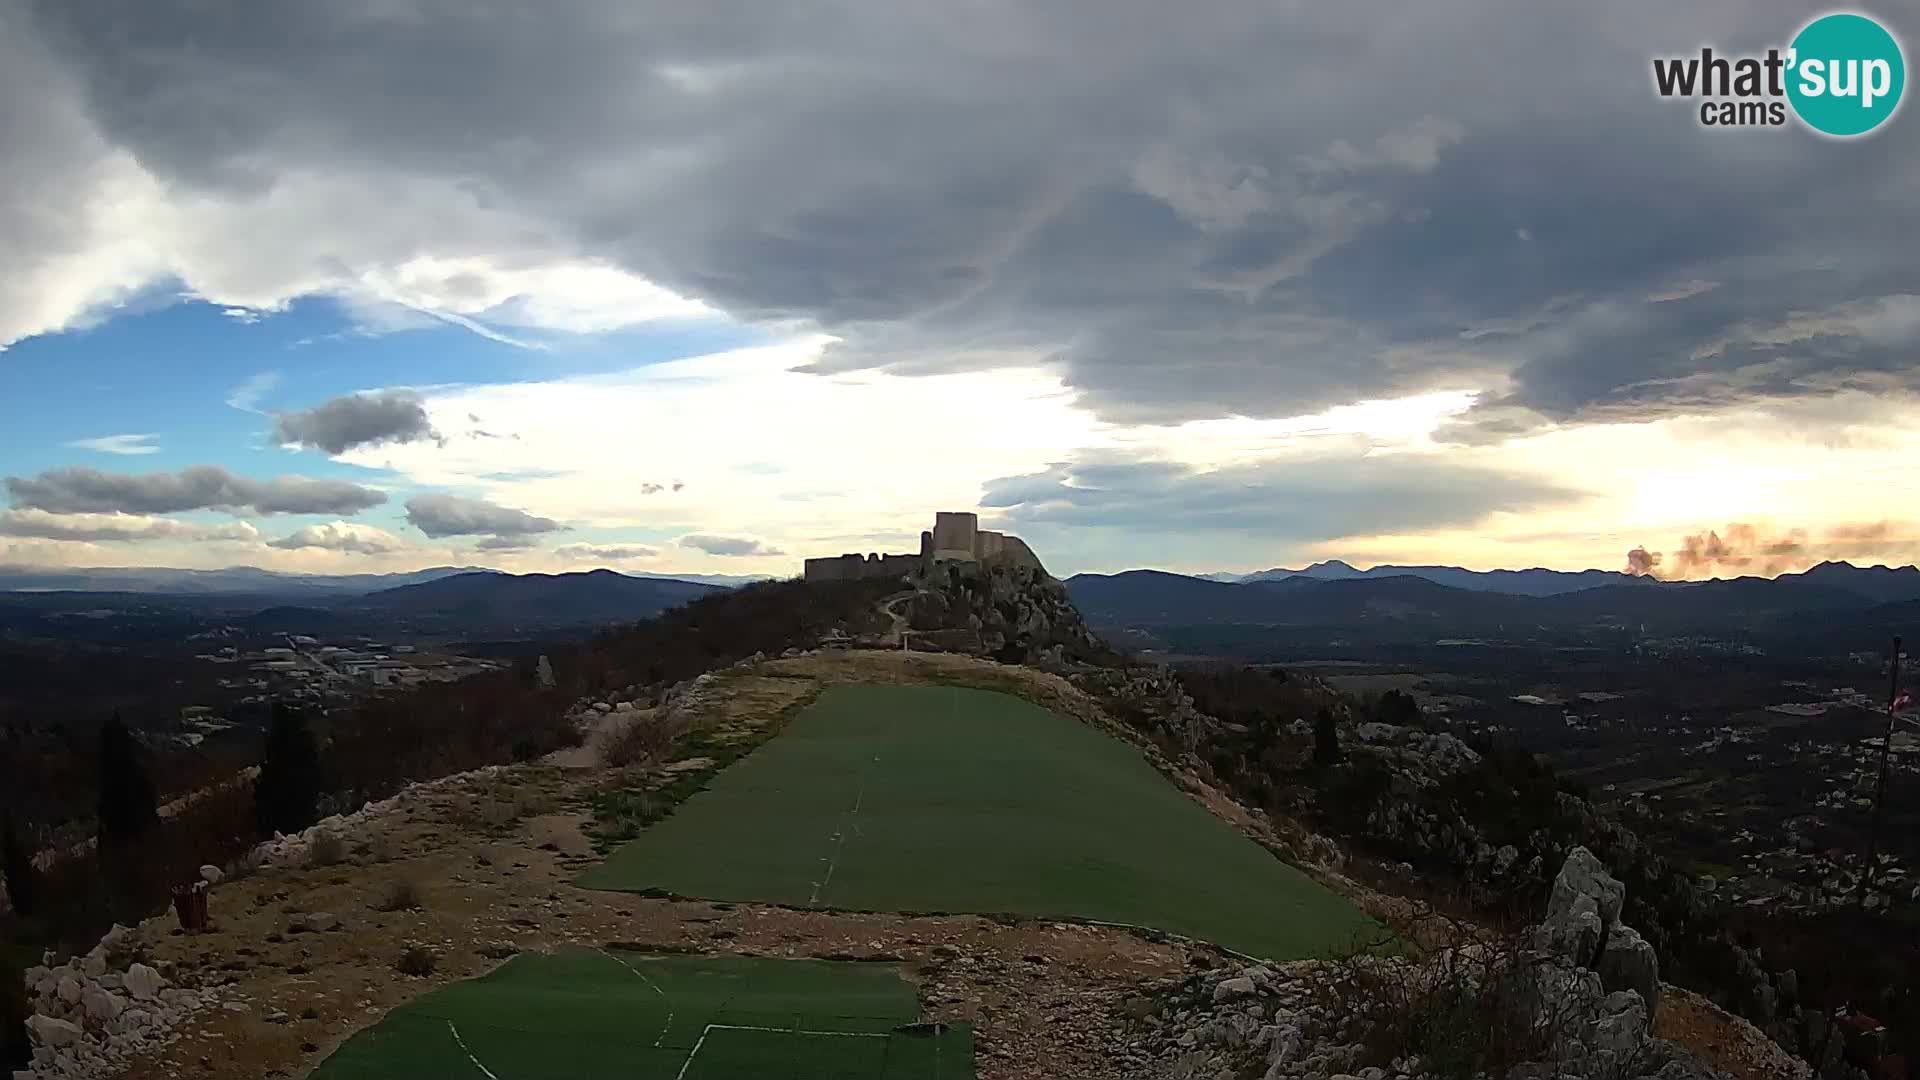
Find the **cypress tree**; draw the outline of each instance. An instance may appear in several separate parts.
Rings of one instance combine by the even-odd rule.
[[[263,835],[298,832],[316,821],[321,782],[317,747],[303,710],[276,704],[255,791],[256,824]]]
[[[25,1070],[32,1064],[32,1048],[26,1025],[32,1010],[24,985],[25,959],[18,950],[0,949],[0,1070]]]
[[[1331,710],[1322,707],[1317,714],[1313,724],[1314,746],[1313,760],[1318,765],[1325,766],[1337,763],[1341,757],[1338,741],[1337,720]]]
[[[37,905],[37,871],[32,862],[31,854],[22,840],[13,817],[9,815],[6,819],[0,837],[0,858],[3,862],[9,903],[16,915],[24,918],[34,915]]]
[[[156,790],[142,760],[140,746],[116,712],[103,728],[100,747],[100,755],[97,838],[102,856],[125,850],[129,845],[158,824]]]
[[[1377,717],[1381,722],[1402,726],[1420,726],[1423,716],[1422,710],[1416,700],[1410,695],[1398,690],[1388,690],[1379,700],[1376,710]]]

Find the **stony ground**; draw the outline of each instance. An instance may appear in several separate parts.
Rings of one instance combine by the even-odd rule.
[[[597,752],[619,722],[596,712],[588,751],[455,779],[412,792],[343,828],[340,861],[329,863],[297,844],[283,846],[274,865],[211,889],[209,932],[182,934],[170,913],[140,925],[131,948],[176,988],[206,1002],[178,1023],[167,1045],[129,1058],[120,1076],[296,1077],[304,1075],[345,1038],[431,987],[483,974],[517,951],[624,942],[667,950],[802,957],[896,957],[920,983],[923,1003],[933,1017],[971,1019],[976,1026],[978,1072],[982,1079],[1145,1075],[1113,1055],[1132,1041],[1143,988],[1236,962],[1205,946],[1151,942],[1122,931],[1052,923],[1007,924],[984,918],[856,915],[659,899],[578,889],[570,883],[595,860],[586,797],[596,789],[635,784],[636,774],[606,768]],[[835,682],[952,682],[1009,690],[1093,722],[1106,722],[1083,696],[1053,676],[954,656],[864,652],[810,654],[710,677],[668,706],[699,726],[747,737]],[[1757,1077],[1763,1060],[1742,1031],[1711,1006],[1676,995],[1674,1030],[1660,1033],[1698,1047],[1738,1077]],[[1220,813],[1258,835],[1267,825],[1177,771],[1173,778]],[[394,964],[414,947],[434,956],[431,975],[401,975]]]

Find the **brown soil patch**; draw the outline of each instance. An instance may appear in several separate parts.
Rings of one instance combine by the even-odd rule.
[[[1654,1034],[1677,1042],[1705,1062],[1739,1080],[1792,1080],[1808,1076],[1808,1066],[1785,1052],[1750,1023],[1728,1013],[1694,992],[1666,985],[1654,1026]]]

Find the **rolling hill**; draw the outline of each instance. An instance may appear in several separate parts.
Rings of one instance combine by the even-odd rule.
[[[709,593],[724,591],[722,587],[672,579],[631,577],[605,569],[579,573],[510,575],[491,572],[463,574],[376,592],[344,602],[343,607],[398,616],[431,617],[483,625],[560,625],[637,621]]]

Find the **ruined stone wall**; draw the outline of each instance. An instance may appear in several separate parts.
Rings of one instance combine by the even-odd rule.
[[[804,580],[808,582],[855,580],[872,578],[904,576],[917,570],[924,563],[920,556],[903,554],[870,554],[863,556],[856,552],[835,557],[806,559],[804,565]]]
[[[892,576],[908,574],[916,571],[925,563],[920,555],[894,554],[887,554],[880,557],[878,562],[870,565],[872,572],[868,576]]]
[[[811,582],[853,580],[863,576],[865,560],[857,553],[833,557],[811,558],[804,561],[804,581]]]

